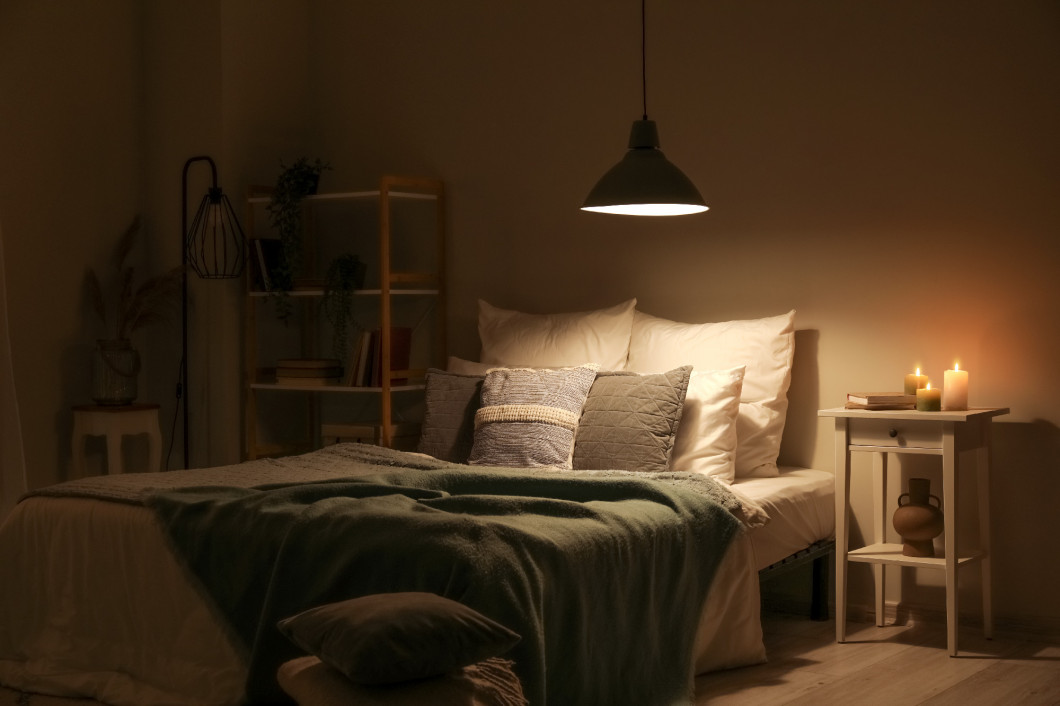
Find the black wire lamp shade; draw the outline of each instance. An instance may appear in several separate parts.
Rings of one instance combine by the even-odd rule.
[[[196,156],[187,160],[183,167],[182,180],[181,246],[183,271],[182,280],[182,353],[178,394],[183,406],[183,466],[188,468],[190,441],[189,425],[188,342],[188,269],[204,279],[232,279],[242,275],[245,264],[245,237],[230,201],[218,186],[217,167],[209,156]],[[211,169],[212,184],[200,203],[190,228],[187,224],[188,203],[187,194],[187,179],[190,166],[197,161],[207,161]]]
[[[702,197],[690,179],[667,159],[659,147],[658,129],[654,120],[648,120],[646,94],[646,61],[645,0],[641,1],[643,117],[633,123],[626,155],[600,179],[590,192],[581,208],[587,211],[625,215],[654,216],[684,215],[698,213],[709,210]]]
[[[212,185],[201,201],[189,229],[185,228],[184,264],[192,269],[202,279],[219,279],[236,278],[242,274],[245,262],[245,237],[230,201],[217,184],[217,173],[215,164],[210,157],[190,158],[185,165],[183,181],[185,219],[187,207],[187,169],[195,160],[205,160],[209,162],[212,172]]]

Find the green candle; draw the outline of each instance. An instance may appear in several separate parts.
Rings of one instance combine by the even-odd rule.
[[[932,388],[929,381],[924,388],[916,389],[916,410],[928,412],[935,411],[941,411],[941,390]]]

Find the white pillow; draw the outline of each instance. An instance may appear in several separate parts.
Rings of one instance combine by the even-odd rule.
[[[464,375],[484,375],[490,369],[497,366],[467,360],[454,356],[449,356],[447,364],[447,372]]]
[[[779,475],[776,464],[787,410],[787,391],[789,386],[794,347],[793,310],[783,315],[759,319],[714,323],[690,324],[666,320],[637,311],[634,319],[627,369],[639,372],[662,372],[690,363],[698,370],[714,370],[745,366],[737,428],[736,477],[769,477]]]
[[[590,361],[599,365],[602,370],[625,370],[636,301],[632,299],[619,305],[595,311],[548,314],[531,314],[501,309],[479,299],[478,329],[482,345],[481,362],[495,366],[547,368],[578,366]]]
[[[737,447],[736,425],[745,370],[744,365],[730,369],[709,371],[693,370],[689,382],[680,423],[678,428],[671,460],[672,470],[680,472],[697,472],[731,484],[735,477],[735,462]]]

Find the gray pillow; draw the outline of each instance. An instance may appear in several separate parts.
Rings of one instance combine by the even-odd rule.
[[[487,372],[482,387],[481,404],[475,415],[475,434],[469,463],[473,465],[496,465],[514,467],[553,467],[570,469],[576,429],[586,397],[596,375],[596,365],[584,365],[579,367],[554,369],[500,368]]]
[[[468,462],[474,436],[474,417],[479,405],[483,377],[479,375],[467,375],[452,373],[436,369],[428,369],[426,377],[425,410],[418,451],[446,461],[463,464]]]
[[[370,595],[313,608],[279,622],[278,629],[299,647],[344,674],[354,683],[367,685],[395,683],[438,676],[507,652],[521,639],[518,634],[462,604],[432,593],[403,592]]]
[[[573,469],[613,469],[650,472],[669,471],[672,451],[683,408],[692,366],[685,366],[665,373],[642,375],[624,372],[599,374],[591,387],[578,427],[573,459]]]

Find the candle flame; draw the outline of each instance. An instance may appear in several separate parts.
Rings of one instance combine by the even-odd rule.
[[[921,374],[921,370],[918,366],[916,369],[915,375],[918,376],[922,375]]]
[[[955,362],[954,369],[955,372],[959,370],[959,364]]]
[[[931,384],[932,383],[928,382],[925,389],[931,390]]]

